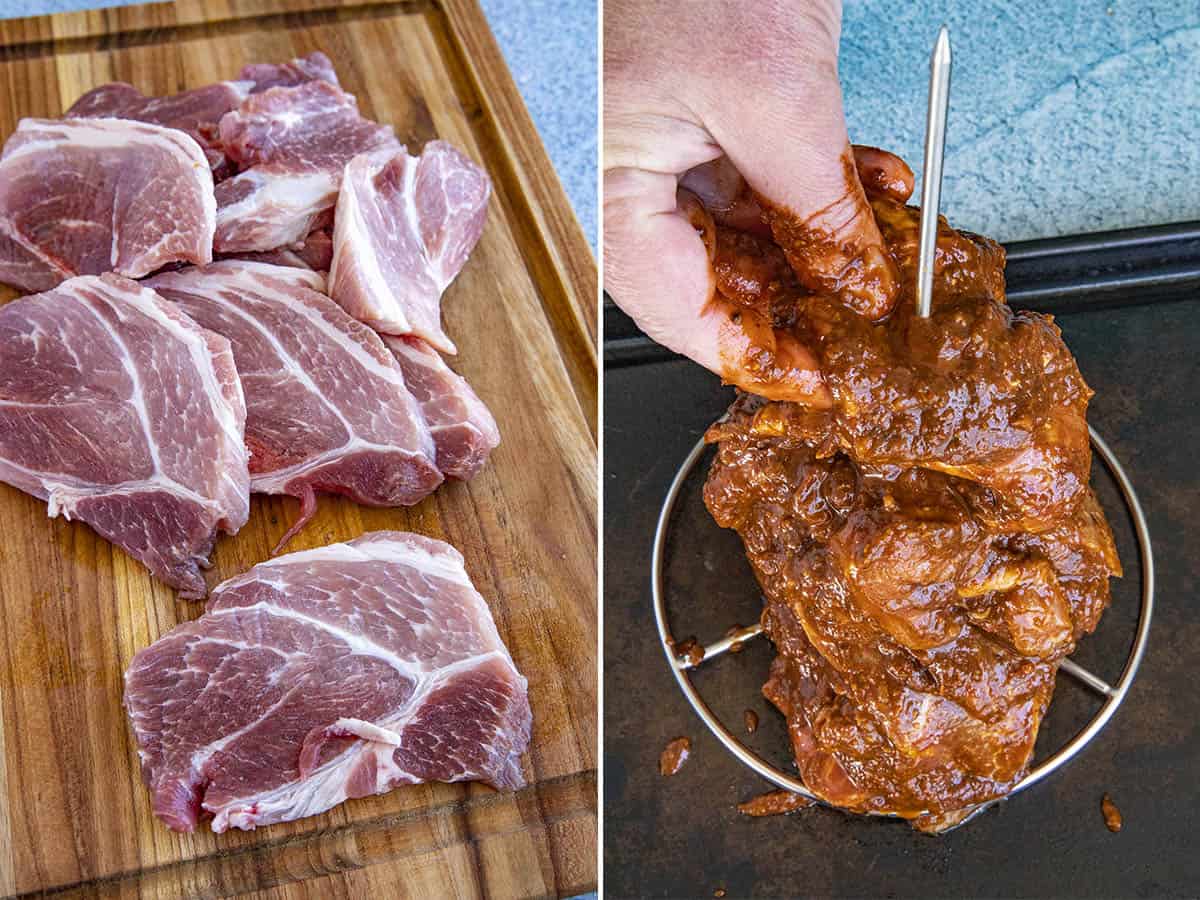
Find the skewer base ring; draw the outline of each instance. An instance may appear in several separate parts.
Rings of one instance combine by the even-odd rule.
[[[1135,636],[1120,677],[1113,686],[1069,660],[1065,660],[1059,670],[1079,679],[1085,685],[1105,697],[1103,704],[1093,717],[1068,743],[1029,771],[1006,796],[980,805],[959,824],[964,824],[989,807],[1034,785],[1051,775],[1082,751],[1108,723],[1124,700],[1136,675],[1146,646],[1153,609],[1155,576],[1152,548],[1147,522],[1132,484],[1116,457],[1095,430],[1089,426],[1089,436],[1093,448],[1115,479],[1124,499],[1135,530],[1141,562],[1142,584],[1140,612]],[[663,576],[663,560],[671,516],[684,483],[706,448],[702,438],[692,449],[675,475],[660,511],[654,538],[651,567],[652,600],[661,646],[680,689],[699,718],[728,751],[757,774],[781,788],[801,795],[827,806],[832,806],[815,795],[797,778],[768,763],[750,749],[719,720],[697,691],[690,678],[691,663],[675,657],[672,634],[667,622]],[[761,631],[753,627],[741,634],[718,642],[706,649],[705,658],[722,655],[733,641],[753,636]],[[870,812],[866,815],[899,818],[895,813]]]

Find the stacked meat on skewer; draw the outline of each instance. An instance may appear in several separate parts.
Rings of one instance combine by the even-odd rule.
[[[766,209],[723,164],[689,175],[682,200],[709,243],[717,297],[730,333],[727,378],[760,390],[742,394],[707,436],[719,449],[706,484],[705,501],[719,524],[738,530],[766,598],[762,622],[778,653],[763,693],[787,718],[793,753],[804,783],[825,801],[854,811],[896,813],[929,832],[953,827],[979,805],[1006,794],[1028,770],[1039,725],[1050,700],[1059,663],[1098,622],[1120,566],[1107,522],[1088,484],[1091,457],[1085,417],[1090,391],[1050,317],[1012,311],[1004,301],[1004,250],[986,238],[939,227],[932,317],[917,317],[913,299],[919,210],[904,205],[912,189],[911,171],[895,157],[861,147],[856,159],[884,253],[830,263],[851,241],[795,243],[803,229],[783,211]],[[790,378],[801,361],[803,396],[780,396],[773,380]]]

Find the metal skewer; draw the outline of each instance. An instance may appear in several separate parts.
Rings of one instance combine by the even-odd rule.
[[[948,29],[943,25],[938,34],[930,59],[930,79],[924,152],[917,290],[917,313],[924,318],[931,314],[935,251],[941,189],[952,58]]]

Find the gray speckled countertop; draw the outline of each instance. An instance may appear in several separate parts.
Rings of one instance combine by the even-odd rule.
[[[890,0],[845,0],[840,70],[852,140],[898,151],[917,170],[921,165],[930,48],[942,21],[950,26],[954,57],[942,209],[952,223],[1006,241],[1200,219],[1200,195],[1193,186],[1200,171],[1200,4],[1193,0],[1054,2],[1047,0],[996,0],[951,4],[921,0],[898,4]]]
[[[596,0],[480,0],[516,82],[594,250],[597,246],[598,72],[598,20]]]
[[[595,0],[479,0],[583,228],[595,251],[597,230],[597,6]],[[0,18],[21,17],[84,9],[128,5],[143,0],[0,0]]]

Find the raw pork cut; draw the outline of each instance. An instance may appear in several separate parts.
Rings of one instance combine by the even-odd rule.
[[[296,251],[299,258],[310,268],[314,270],[327,273],[331,267],[333,254],[332,245],[332,228],[311,231],[303,243]]]
[[[237,253],[217,255],[222,259],[239,259],[289,267],[306,269],[327,274],[330,267],[332,256],[332,235],[328,229],[321,229],[311,232],[300,246],[293,248],[283,248],[267,251],[248,251]]]
[[[79,519],[144,563],[151,572],[190,599],[205,595],[202,573],[218,529],[233,534],[248,520],[249,480],[243,437],[245,407],[229,341],[202,328],[144,286],[112,274],[73,278],[47,293],[19,299],[0,308],[0,480],[47,501],[49,515]]]
[[[307,56],[294,59],[287,63],[281,64],[264,63],[245,65],[239,75],[239,79],[254,83],[253,92],[257,93],[276,86],[293,86],[313,80],[323,80],[335,86],[340,84],[333,66],[327,55],[319,51],[315,51]]]
[[[120,118],[53,120],[23,119],[0,155],[0,280],[30,291],[46,290],[75,275],[114,272],[137,278],[177,260],[203,264],[211,260],[216,213],[212,178],[207,161],[198,143],[181,131]]]
[[[430,781],[480,780],[504,790],[523,786],[519,757],[527,747],[532,723],[525,682],[500,638],[486,603],[470,583],[460,553],[441,541],[401,532],[374,532],[350,542],[291,554],[260,564],[214,589],[203,617],[177,627],[135,656],[125,676],[125,699],[154,813],[174,831],[192,831],[202,815],[212,814],[212,830],[248,829],[317,814],[347,799],[385,792],[398,785]]]
[[[245,394],[247,410],[245,437],[250,453],[251,489],[255,492],[296,496],[303,503],[300,517],[280,543],[280,547],[315,513],[317,491],[344,494],[361,503],[378,506],[410,505],[422,500],[442,482],[432,435],[396,361],[371,329],[357,322],[321,293],[324,277],[309,270],[230,260],[155,276],[147,282],[202,326],[229,338]]]
[[[391,334],[416,334],[443,352],[454,353],[456,348],[441,326],[440,299],[443,291],[461,270],[483,230],[491,183],[483,170],[446,142],[434,141],[427,144],[419,158],[400,152],[377,151],[354,158],[347,167],[337,205],[329,292],[349,313],[380,331]]]
[[[219,121],[225,114],[238,107],[249,93],[253,83],[249,81],[222,82],[161,97],[147,97],[131,85],[119,82],[102,85],[84,94],[66,111],[65,116],[86,118],[109,117],[129,119],[181,130],[190,135],[202,148],[217,181],[232,174],[232,167],[220,148],[217,132]]]
[[[225,153],[244,171],[216,186],[218,207],[215,249],[222,253],[271,250],[300,242],[320,224],[322,215],[334,207],[344,167],[357,154],[381,147],[401,149],[391,129],[360,116],[355,98],[324,80],[312,80],[293,87],[274,87],[252,96],[220,121],[220,140]]]
[[[399,363],[407,386],[419,403],[436,445],[438,468],[447,476],[466,480],[474,476],[500,441],[500,434],[491,413],[464,379],[448,367],[437,352],[422,339],[412,336],[384,336],[384,342]]]

